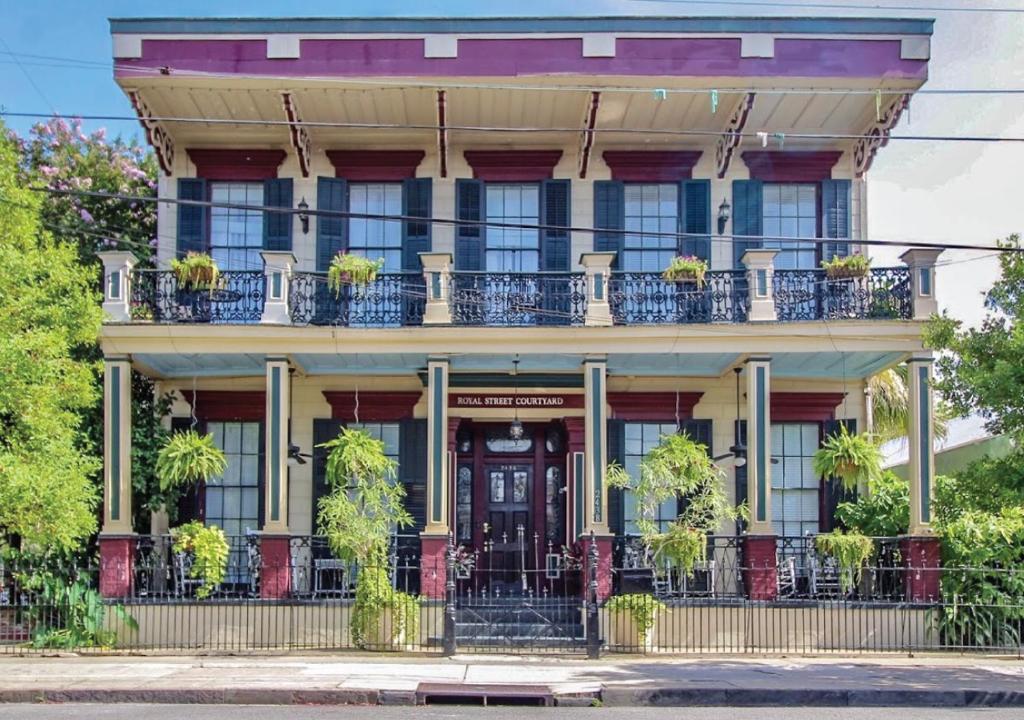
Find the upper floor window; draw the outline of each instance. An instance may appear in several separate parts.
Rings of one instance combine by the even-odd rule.
[[[210,182],[210,199],[214,203],[210,213],[210,253],[221,270],[262,270],[263,229],[264,213],[257,210],[243,210],[222,205],[239,205],[262,206],[264,202],[264,186],[262,182]]]
[[[627,183],[624,189],[624,213],[625,231],[622,260],[619,266],[623,271],[640,272],[660,272],[666,268],[673,257],[677,254],[678,242],[674,235],[662,236],[656,233],[677,233],[678,227],[679,185],[672,183]]]
[[[764,247],[780,251],[775,261],[775,267],[783,269],[813,269],[818,267],[816,242],[800,242],[805,238],[810,240],[818,237],[818,216],[817,185],[813,183],[765,183],[763,187],[763,234],[768,238],[794,238],[793,240],[769,239],[764,240]]]
[[[492,272],[538,272],[540,260],[539,234],[537,228],[521,228],[499,227],[488,225],[486,235],[486,270]],[[488,223],[527,224],[537,225],[539,218],[539,201],[540,189],[538,184],[490,183],[486,183],[486,219]]]
[[[402,221],[352,217],[349,221],[349,252],[372,259],[384,258],[384,272],[399,272],[402,268]],[[349,210],[355,214],[380,215],[402,215],[402,183],[358,183],[354,182],[349,184]]]

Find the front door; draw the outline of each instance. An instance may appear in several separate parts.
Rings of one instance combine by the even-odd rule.
[[[531,546],[528,541],[532,536],[532,526],[530,505],[533,475],[532,466],[523,464],[486,465],[486,474],[488,499],[485,532],[485,541],[488,552],[487,562],[492,591],[507,593],[526,591],[527,573],[531,568]]]

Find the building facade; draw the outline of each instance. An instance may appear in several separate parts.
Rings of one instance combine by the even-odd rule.
[[[428,598],[442,594],[448,535],[485,565],[511,574],[555,569],[581,540],[593,536],[600,551],[600,593],[616,591],[613,567],[627,566],[637,507],[629,493],[607,488],[605,466],[614,459],[631,472],[662,434],[687,431],[720,460],[732,500],[749,503],[750,522],[719,530],[760,574],[745,579],[748,596],[767,599],[779,592],[778,559],[813,534],[833,528],[838,486],[811,471],[811,455],[841,423],[864,430],[866,378],[901,362],[911,366],[912,543],[933,558],[929,526],[932,469],[930,359],[920,340],[921,323],[934,309],[935,250],[910,250],[896,268],[873,267],[864,278],[830,279],[820,262],[856,252],[869,254],[866,173],[913,94],[927,79],[931,21],[877,19],[622,18],[285,20],[112,20],[116,80],[134,106],[160,163],[158,267],[142,269],[130,253],[106,253],[104,342],[107,409],[103,554],[105,591],[117,596],[132,582],[138,527],[132,527],[130,420],[131,371],[143,372],[174,397],[170,428],[197,427],[212,434],[229,459],[224,477],[189,494],[178,513],[258,540],[262,568],[256,593],[268,598],[308,591],[291,571],[311,550],[296,539],[317,536],[317,502],[326,490],[323,443],[345,426],[360,426],[381,440],[397,464],[415,526],[396,541],[419,561],[418,590]],[[177,286],[169,261],[193,251],[211,253],[224,275],[217,291],[189,292]],[[339,251],[383,260],[383,271],[369,286],[328,287],[326,270]],[[695,255],[710,265],[704,284],[665,281],[660,274],[676,255]],[[678,511],[670,500],[657,518],[668,524]],[[149,532],[166,533],[167,518],[156,514]]]

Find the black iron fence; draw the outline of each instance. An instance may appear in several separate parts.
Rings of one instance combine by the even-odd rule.
[[[350,327],[395,327],[422,324],[425,302],[425,281],[422,273],[381,273],[369,284],[346,284],[334,290],[328,286],[326,273],[301,272],[292,274],[289,295],[289,309],[292,322],[296,324],[331,325]]]
[[[615,322],[621,324],[727,323],[747,321],[749,302],[746,272],[742,270],[707,271],[702,285],[693,280],[683,281],[667,281],[658,272],[615,272],[610,279],[609,300]]]
[[[781,321],[855,319],[909,319],[913,314],[909,267],[873,268],[864,277],[831,279],[824,269],[799,270],[779,269],[774,270],[774,293],[777,319]]]
[[[555,325],[581,325],[585,322],[586,302],[586,281],[583,273],[550,273],[546,272],[524,273],[472,272],[459,271],[452,274],[450,285],[450,301],[453,323],[458,325],[517,326]]]
[[[131,276],[130,310],[133,321],[150,321],[166,323],[226,323],[235,324],[256,323],[261,319],[266,295],[264,271],[226,271],[221,273],[218,280],[211,287],[184,288],[179,285],[176,273],[169,270],[135,270]]]

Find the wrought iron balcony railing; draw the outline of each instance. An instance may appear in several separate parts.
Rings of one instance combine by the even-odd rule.
[[[708,271],[701,287],[694,281],[673,282],[664,280],[659,272],[618,272],[611,275],[609,296],[613,318],[616,324],[676,324],[726,322],[745,322],[748,316],[748,285],[745,271],[741,270]]]
[[[862,278],[829,279],[823,269],[805,270],[775,269],[774,274],[774,291],[777,319],[784,321],[852,319],[909,319],[914,312],[909,267],[873,268]]]
[[[581,325],[585,322],[586,304],[586,281],[583,273],[546,273],[456,272],[451,275],[450,296],[452,320],[455,325],[479,325],[496,326]]]
[[[130,299],[132,319],[171,323],[219,323],[242,324],[259,322],[263,312],[266,292],[264,271],[222,271],[215,287],[210,288],[188,289],[179,287],[176,274],[169,270],[136,270],[131,274]]]
[[[425,281],[422,273],[386,273],[378,275],[374,282],[364,285],[346,285],[336,291],[328,287],[326,273],[299,272],[292,275],[290,283],[289,304],[292,322],[297,324],[330,325],[353,327],[394,327],[422,324],[425,300]]]

